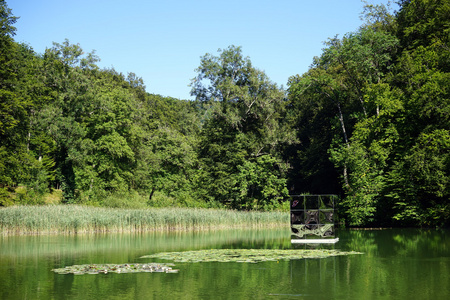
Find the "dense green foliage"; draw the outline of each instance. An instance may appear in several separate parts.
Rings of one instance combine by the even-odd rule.
[[[367,23],[357,31],[346,35],[341,39],[334,38],[329,40],[321,56],[316,58],[310,70],[304,75],[291,77],[289,84],[290,99],[300,113],[294,114],[301,140],[309,140],[302,150],[307,156],[299,156],[304,161],[310,161],[312,151],[320,146],[320,156],[329,156],[340,175],[344,197],[341,203],[342,213],[349,225],[442,225],[450,223],[450,165],[449,120],[450,106],[448,90],[449,84],[449,51],[450,1],[403,1],[395,17],[389,15],[382,6],[366,6]],[[313,171],[330,169],[328,162],[318,160],[312,167]],[[318,191],[323,183],[322,179],[308,169],[306,180],[320,180]],[[300,172],[306,171],[299,165]]]
[[[287,92],[270,81],[266,74],[253,66],[249,58],[243,56],[241,48],[232,46],[201,57],[196,77],[191,82],[193,101],[185,101],[147,93],[142,79],[131,73],[126,76],[111,69],[100,69],[97,65],[99,59],[94,52],[84,53],[79,44],[55,43],[42,54],[35,53],[31,47],[14,41],[16,19],[4,1],[0,1],[0,205],[48,203],[51,196],[61,189],[63,202],[101,206],[142,208],[150,206],[211,207],[267,210],[285,208],[288,193],[333,193],[341,195],[340,217],[350,226],[392,225],[401,226],[446,226],[450,219],[450,40],[450,0],[412,0],[399,2],[400,9],[393,14],[384,5],[366,5],[363,12],[364,24],[354,32],[327,40],[321,56],[315,57],[307,73],[290,77]]]
[[[243,58],[239,47],[230,46],[227,50],[219,50],[220,56],[215,56],[207,54],[201,58],[201,64],[198,70],[198,77],[192,80],[192,94],[208,108],[208,115],[204,122],[200,135],[199,154],[205,168],[205,176],[202,181],[205,185],[209,197],[228,204],[234,208],[266,208],[277,207],[280,201],[286,198],[288,192],[286,186],[285,169],[280,153],[281,145],[285,142],[289,142],[290,135],[282,121],[284,114],[286,102],[282,91],[268,79],[264,73],[254,68],[248,58]]]

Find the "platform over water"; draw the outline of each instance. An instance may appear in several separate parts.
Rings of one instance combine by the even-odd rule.
[[[339,238],[334,238],[336,239],[291,239],[291,243],[296,244],[334,244],[338,242],[339,240]]]

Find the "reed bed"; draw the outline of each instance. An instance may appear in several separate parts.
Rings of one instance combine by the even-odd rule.
[[[103,232],[134,232],[180,230],[194,230],[236,228],[256,228],[289,226],[289,214],[285,212],[263,212],[251,211],[247,212],[230,210],[215,209],[171,208],[125,209],[95,207],[75,205],[49,205],[47,206],[13,206],[0,209],[0,230],[2,234],[69,234]]]

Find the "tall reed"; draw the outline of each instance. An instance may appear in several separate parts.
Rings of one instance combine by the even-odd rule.
[[[263,227],[276,227],[289,226],[289,214],[285,212],[262,212],[252,211],[248,212],[217,209],[169,208],[127,209],[107,208],[73,205],[49,205],[47,206],[13,206],[0,209],[0,230],[2,234],[49,234],[58,233],[65,234],[99,232],[135,232],[161,230],[192,230],[205,229]]]

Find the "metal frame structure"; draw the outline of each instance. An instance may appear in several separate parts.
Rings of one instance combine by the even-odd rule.
[[[339,238],[335,238],[335,224],[334,220],[335,212],[335,204],[339,196],[328,194],[326,195],[291,195],[290,205],[291,227],[291,243],[300,243],[304,244],[315,243],[328,243],[332,244],[338,242]]]

